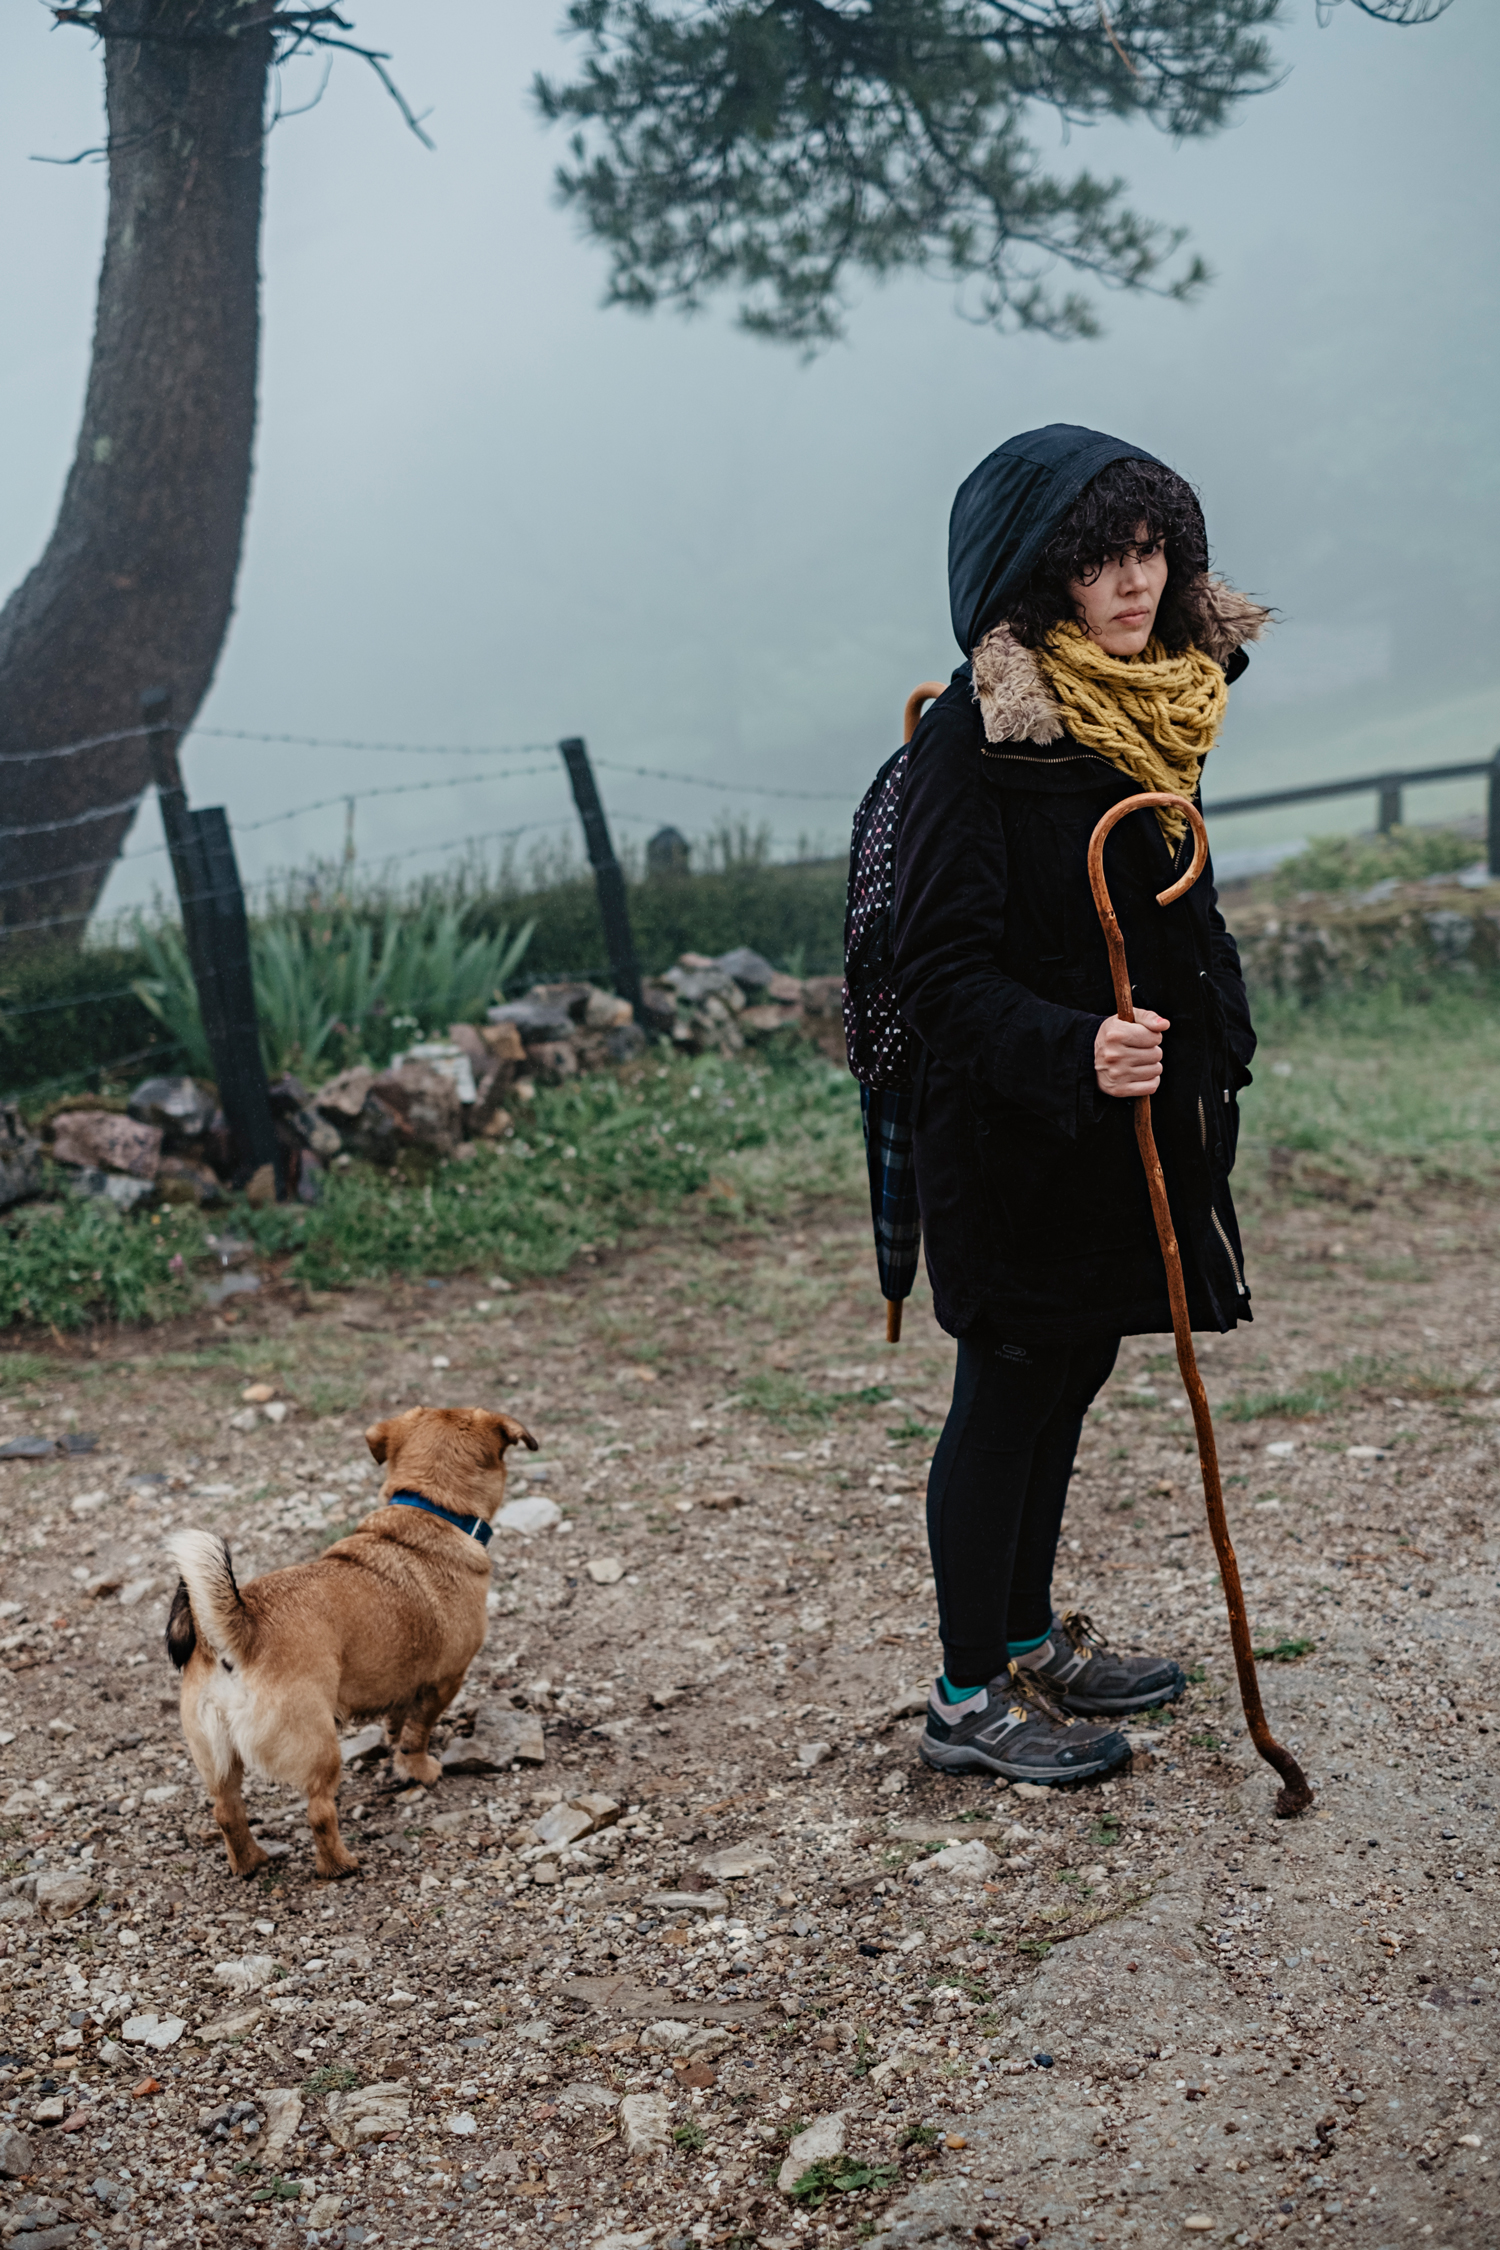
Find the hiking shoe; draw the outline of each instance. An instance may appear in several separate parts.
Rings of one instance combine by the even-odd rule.
[[[959,1704],[944,1703],[940,1687],[935,1682],[918,1748],[923,1762],[941,1771],[988,1770],[1008,1780],[1050,1783],[1098,1778],[1120,1767],[1132,1755],[1124,1736],[1112,1729],[1069,1722],[1049,1700],[1038,1683],[1012,1663],[1003,1674]]]
[[[1061,1618],[1054,1615],[1051,1634],[1039,1647],[1015,1659],[1015,1664],[1033,1677],[1061,1710],[1076,1715],[1120,1717],[1175,1701],[1184,1693],[1187,1682],[1181,1667],[1171,1660],[1156,1657],[1124,1656],[1108,1650],[1108,1644],[1085,1613],[1074,1611]]]

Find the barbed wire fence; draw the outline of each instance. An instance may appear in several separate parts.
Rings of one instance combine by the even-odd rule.
[[[0,842],[86,831],[90,825],[135,813],[154,789],[166,831],[161,842],[0,881],[0,917],[6,896],[165,857],[171,864],[183,934],[225,1112],[247,1177],[266,1163],[279,1164],[256,1020],[249,948],[247,896],[272,892],[289,881],[287,870],[244,884],[240,877],[233,840],[332,809],[344,809],[349,837],[359,804],[508,784],[559,772],[567,777],[596,889],[614,986],[639,1015],[642,996],[623,877],[594,770],[737,797],[849,807],[850,791],[807,789],[690,773],[590,755],[581,738],[503,745],[411,743],[207,727],[188,729],[194,738],[314,750],[491,761],[481,771],[343,790],[231,825],[224,807],[189,809],[179,766],[179,737],[165,690],[144,697],[141,724],[7,756],[0,769],[67,760],[134,740],[150,744],[153,779],[128,797],[48,821],[0,825]],[[566,814],[463,835],[379,856],[382,868],[571,827]],[[0,1036],[11,1021],[136,998],[134,985],[115,985],[10,1007],[0,1001]],[[17,940],[79,927],[97,919],[96,906],[0,924],[0,949]],[[91,1066],[106,1075],[161,1055],[160,1043]],[[71,1083],[75,1074],[20,1089],[29,1100]],[[615,813],[615,820],[654,826],[646,815]]]

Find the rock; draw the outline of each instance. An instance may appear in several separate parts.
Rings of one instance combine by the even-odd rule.
[[[592,2082],[575,2082],[561,2091],[557,2098],[561,2106],[586,2111],[608,2111],[619,2107],[621,2097],[610,2089]]]
[[[715,965],[737,983],[746,997],[753,993],[767,990],[777,974],[770,962],[749,947],[740,946],[718,956]]]
[[[625,1565],[620,1558],[612,1556],[601,1556],[589,1559],[586,1565],[587,1573],[593,1582],[600,1585],[612,1585],[618,1583],[625,1574]]]
[[[550,2043],[554,2034],[554,2026],[549,2020],[539,2017],[533,2017],[514,2026],[513,2036],[530,2044],[544,2045]]]
[[[552,1528],[561,1520],[562,1511],[556,1503],[542,1495],[536,1494],[508,1502],[500,1509],[494,1520],[497,1527],[529,1536]]]
[[[799,1764],[805,1769],[810,1770],[830,1760],[833,1755],[833,1748],[831,1744],[821,1741],[798,1744],[796,1753]]]
[[[23,1435],[12,1439],[0,1446],[0,1459],[33,1459],[56,1458],[59,1449],[58,1440],[38,1435]]]
[[[821,1052],[840,1064],[847,1063],[847,1050],[842,1021],[843,981],[841,976],[807,978],[803,983],[802,998],[808,1029]]]
[[[339,1130],[360,1118],[377,1074],[366,1065],[356,1065],[340,1073],[321,1087],[312,1098],[314,1107]]]
[[[666,2150],[669,2145],[670,2113],[667,2097],[646,2093],[625,2095],[620,2104],[620,2125],[627,2154],[651,2154]]]
[[[276,2170],[289,2143],[299,2127],[303,2113],[302,2095],[296,2089],[272,2088],[263,2091],[259,2098],[265,2121],[265,2139],[257,2143],[257,2157],[265,2170]]]
[[[155,1579],[147,1577],[126,1581],[120,1588],[118,1599],[121,1606],[134,1606],[153,1592],[156,1586]]]
[[[39,1192],[42,1179],[40,1144],[26,1127],[18,1110],[12,1104],[0,1104],[0,1209],[6,1209]]]
[[[614,1800],[598,1793],[588,1793],[554,1805],[533,1827],[531,1833],[535,1843],[563,1847],[585,1836],[612,1825],[620,1819],[620,1805]]]
[[[441,1042],[432,1041],[415,1044],[393,1059],[392,1069],[408,1063],[424,1064],[453,1083],[461,1106],[472,1107],[478,1094],[472,1060],[464,1045],[451,1040]]]
[[[315,2197],[306,2224],[315,2232],[323,2231],[334,2226],[342,2214],[345,2206],[345,2199],[331,2190]]]
[[[385,1727],[379,1723],[366,1727],[342,1740],[340,1746],[341,1763],[346,1767],[372,1764],[385,1754],[388,1746]]]
[[[240,1396],[243,1403],[257,1406],[267,1404],[277,1396],[276,1386],[259,1380],[242,1389]]]
[[[130,2060],[128,2053],[118,2042],[106,2038],[98,2045],[97,2056],[101,2064],[108,2068],[116,2068]]]
[[[393,1115],[400,1145],[421,1148],[443,1158],[452,1158],[462,1134],[461,1106],[456,1082],[430,1063],[409,1061],[388,1069],[373,1081],[368,1099]]]
[[[55,2095],[39,2100],[32,2114],[34,2123],[44,2126],[55,2126],[61,2124],[69,2110],[69,2102],[65,2096]]]
[[[487,1010],[487,1020],[490,1026],[510,1026],[527,1048],[539,1043],[566,1039],[573,1027],[573,1018],[566,1006],[534,996]]]
[[[925,1686],[917,1685],[900,1691],[884,1708],[882,1716],[888,1720],[924,1714],[929,1703],[929,1691]]]
[[[672,1890],[645,1893],[641,1903],[647,1907],[669,1912],[693,1912],[705,1915],[728,1913],[729,1901],[726,1894],[711,1889],[700,1892]]]
[[[674,2019],[664,2018],[646,2026],[640,2034],[640,2046],[645,2050],[670,2054],[682,2053],[695,2032],[695,2025]]]
[[[12,2125],[0,2126],[0,2177],[19,2178],[31,2174],[36,2166],[33,2145],[24,2133]]]
[[[326,2100],[330,2134],[338,2146],[349,2151],[369,2142],[402,2132],[410,2120],[411,2096],[409,2081],[385,2082],[351,2092],[330,2094]]]
[[[178,1155],[167,1155],[162,1158],[155,1181],[157,1196],[165,1203],[191,1208],[202,1208],[225,1200],[225,1187],[209,1165],[198,1160]]]
[[[831,2113],[815,2120],[789,2142],[788,2153],[779,2173],[777,2184],[782,2193],[789,2194],[803,2174],[815,2163],[832,2160],[845,2152],[846,2118],[843,2113]]]
[[[542,1085],[557,1085],[579,1074],[579,1058],[572,1039],[541,1042],[528,1046],[527,1055],[536,1082]]]
[[[690,957],[684,956],[676,966],[666,972],[661,982],[671,988],[681,1001],[693,1008],[710,999],[718,1000],[736,1014],[745,1006],[745,999],[739,983],[734,976],[712,961],[693,966],[685,965]]]
[[[969,1886],[991,1879],[999,1870],[1000,1862],[982,1841],[950,1844],[929,1858],[914,1863],[908,1872],[911,1880],[921,1883],[931,1879]]]
[[[51,1120],[53,1154],[59,1162],[120,1174],[144,1181],[154,1180],[162,1150],[162,1129],[106,1110],[63,1111]]]
[[[128,1214],[155,1194],[155,1182],[89,1167],[77,1172],[69,1182],[69,1192],[79,1199],[103,1201]]]
[[[699,1863],[703,1873],[716,1880],[729,1881],[745,1879],[773,1868],[777,1865],[777,1854],[768,1844],[747,1842],[722,1849],[706,1857]]]
[[[273,1979],[277,1965],[273,1956],[255,1955],[228,1959],[216,1965],[212,1972],[213,1978],[237,1993],[247,1994],[263,1988]]]
[[[605,1060],[616,1067],[629,1063],[647,1050],[647,1036],[642,1026],[632,1020],[612,1027],[604,1035]]]
[[[477,2123],[472,2113],[459,2111],[448,2114],[444,2121],[444,2130],[451,2135],[461,2137],[477,2135]]]
[[[170,2016],[160,2019],[154,2011],[126,2019],[121,2029],[121,2038],[129,2045],[143,2045],[157,2051],[164,2051],[179,2041],[187,2027],[185,2020]]]
[[[218,1107],[215,1096],[188,1076],[175,1077],[157,1076],[139,1082],[127,1100],[127,1115],[136,1122],[159,1130],[164,1148],[175,1149],[200,1141],[211,1129]]]
[[[35,1896],[38,1909],[47,1919],[60,1920],[77,1913],[98,1895],[99,1885],[90,1875],[73,1872],[44,1872],[38,1876]]]
[[[444,1773],[493,1773],[505,1771],[515,1762],[544,1764],[546,1753],[542,1723],[538,1714],[514,1710],[505,1705],[485,1704],[477,1709],[472,1736],[452,1741],[442,1755],[441,1763]]]
[[[492,1021],[476,1028],[476,1034],[493,1060],[502,1066],[520,1066],[525,1060],[525,1043],[517,1026],[508,1020]],[[457,1038],[458,1034],[456,1028],[451,1035]]]

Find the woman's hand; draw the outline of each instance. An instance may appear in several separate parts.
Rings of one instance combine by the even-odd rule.
[[[1162,1035],[1169,1026],[1168,1020],[1148,1009],[1141,1009],[1131,1023],[1117,1016],[1103,1020],[1096,1035],[1094,1054],[1097,1084],[1105,1095],[1120,1098],[1133,1098],[1154,1094],[1160,1082],[1162,1067]]]

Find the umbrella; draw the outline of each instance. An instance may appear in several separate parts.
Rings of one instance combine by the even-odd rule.
[[[900,1341],[902,1305],[914,1285],[919,1259],[920,1225],[913,1157],[913,1097],[908,1089],[877,1089],[861,1085],[861,1107],[871,1199],[871,1212],[881,1290],[886,1303],[887,1342]]]
[[[1135,1128],[1165,1266],[1179,1368],[1193,1414],[1209,1526],[1219,1564],[1242,1703],[1248,1728],[1259,1755],[1277,1771],[1283,1782],[1274,1806],[1278,1817],[1289,1818],[1310,1808],[1314,1795],[1298,1762],[1271,1734],[1262,1703],[1242,1587],[1228,1526],[1210,1410],[1194,1352],[1179,1251],[1152,1124],[1150,1095],[1133,1100]],[[1178,804],[1189,817],[1195,836],[1190,870],[1156,898],[1159,905],[1170,905],[1189,890],[1207,862],[1208,844],[1204,820],[1196,803],[1174,792],[1134,794],[1109,808],[1092,833],[1088,857],[1089,878],[1108,949],[1118,1017],[1128,1022],[1135,1020],[1122,935],[1113,909],[1103,869],[1103,846],[1112,828],[1127,814],[1165,804]]]

